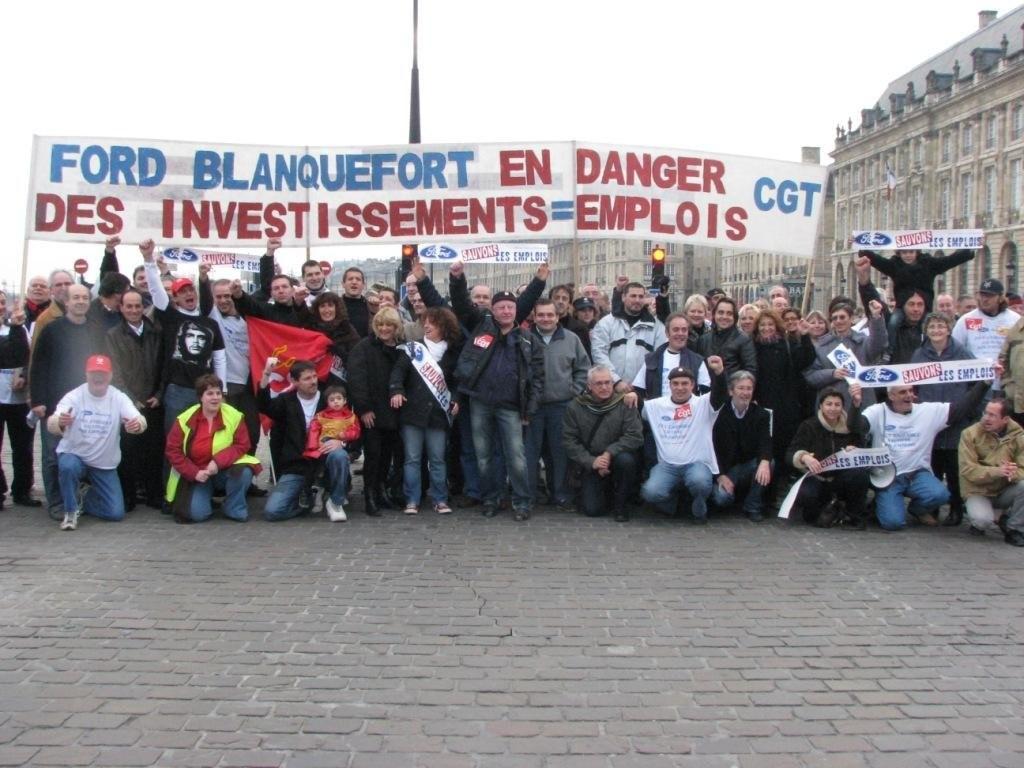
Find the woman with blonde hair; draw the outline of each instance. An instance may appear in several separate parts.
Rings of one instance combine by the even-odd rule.
[[[739,309],[737,324],[741,331],[750,337],[753,337],[758,327],[758,320],[763,310],[755,304],[745,304]]]
[[[349,354],[348,387],[351,404],[362,424],[364,445],[364,459],[363,476],[365,512],[371,516],[380,516],[380,507],[396,509],[401,505],[394,502],[400,492],[388,493],[385,487],[392,464],[399,468],[403,462],[397,411],[391,407],[389,389],[392,370],[401,352],[398,346],[404,340],[403,323],[397,311],[390,307],[382,307],[373,316],[371,323],[371,335],[361,340]],[[395,473],[399,483],[401,473]]]

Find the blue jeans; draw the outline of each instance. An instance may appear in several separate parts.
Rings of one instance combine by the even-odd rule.
[[[679,489],[684,486],[692,497],[691,514],[696,519],[705,519],[707,515],[707,500],[711,493],[713,484],[713,476],[709,467],[702,463],[696,462],[685,465],[674,465],[660,462],[653,467],[647,480],[640,489],[644,499],[666,514],[674,514]]]
[[[473,443],[471,418],[470,413],[471,403],[467,401],[456,418],[455,423],[459,430],[460,444],[460,462],[463,474],[463,494],[476,499],[480,499],[480,486],[478,470]]]
[[[876,491],[876,514],[881,527],[887,530],[898,530],[906,527],[906,513],[917,516],[931,512],[949,501],[950,495],[948,490],[929,470],[919,470],[912,473],[905,473],[897,476],[892,485],[885,489]],[[911,498],[910,508],[905,510],[903,496]]]
[[[187,408],[198,403],[194,388],[187,388],[173,384],[168,384],[165,388],[163,400],[164,414],[164,434],[168,436],[177,417]]]
[[[60,435],[53,435],[45,427],[45,417],[40,423],[41,455],[41,471],[47,505],[52,514],[62,514],[64,509],[58,470],[58,463],[56,448],[61,439]]]
[[[280,476],[267,501],[264,511],[264,518],[269,521],[278,521],[292,518],[300,514],[301,510],[298,502],[302,493],[308,490],[311,474],[286,474]],[[338,449],[321,458],[326,470],[326,485],[331,501],[336,504],[343,504],[349,492],[351,479],[349,458],[346,450]]]
[[[753,479],[761,459],[755,457],[749,461],[736,465],[723,474],[729,478],[735,486],[734,493],[727,493],[715,482],[711,497],[714,504],[722,509],[732,506],[736,499],[736,494],[745,489],[749,489],[743,499],[743,511],[748,515],[761,513],[763,505],[763,494],[767,486],[762,486]]]
[[[80,482],[86,479],[90,486],[83,499],[81,512],[104,520],[117,521],[124,519],[125,513],[123,494],[116,469],[99,469],[87,466],[78,456],[67,453],[58,454],[58,468],[60,489],[65,511],[78,508],[77,494]]]
[[[543,404],[531,418],[526,430],[526,459],[532,495],[536,493],[538,482],[541,450],[546,440],[552,464],[546,466],[549,496],[554,503],[559,504],[570,501],[570,495],[566,486],[567,458],[562,442],[562,423],[569,401]]]
[[[426,446],[430,483],[429,495],[435,504],[446,503],[448,498],[446,457],[447,431],[443,429],[426,428],[410,425],[402,425],[401,432],[405,455],[403,470],[403,489],[407,505],[419,505],[422,495],[421,465],[424,445]]]
[[[502,446],[509,478],[512,488],[512,503],[515,510],[528,510],[530,506],[531,491],[526,466],[522,421],[517,410],[490,405],[474,399],[472,403],[471,419],[474,445],[480,478],[482,500],[487,505],[497,505],[504,482],[497,483],[492,468],[495,436]]]
[[[246,493],[252,481],[253,473],[249,466],[239,465],[219,472],[206,482],[193,484],[189,517],[194,522],[203,522],[212,516],[211,497],[216,490],[226,493],[223,508],[224,515],[234,520],[244,522],[249,518],[246,501]]]

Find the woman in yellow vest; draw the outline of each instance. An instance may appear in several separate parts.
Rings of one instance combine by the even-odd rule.
[[[167,438],[166,453],[171,469],[166,491],[166,500],[171,504],[177,522],[184,523],[205,521],[212,515],[211,497],[216,490],[226,493],[223,510],[228,518],[241,522],[248,520],[246,494],[254,475],[262,470],[258,461],[250,452],[250,441],[243,414],[223,401],[223,384],[217,376],[207,373],[196,380],[195,390],[200,402],[182,412],[174,422]]]

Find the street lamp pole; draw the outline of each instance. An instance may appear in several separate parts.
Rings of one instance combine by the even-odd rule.
[[[413,59],[411,77],[410,112],[409,137],[409,144],[417,144],[421,142],[420,119],[419,90],[419,77],[417,52],[418,24],[418,0],[413,0]]]

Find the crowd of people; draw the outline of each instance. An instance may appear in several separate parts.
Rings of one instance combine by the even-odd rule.
[[[476,507],[488,519],[508,509],[516,521],[526,521],[540,504],[626,522],[641,505],[699,524],[734,508],[756,523],[783,504],[792,519],[823,527],[903,529],[910,523],[957,526],[967,517],[973,534],[996,532],[1016,547],[1024,544],[1024,325],[999,279],[985,279],[974,296],[934,295],[935,276],[974,257],[970,250],[943,256],[908,250],[888,256],[863,251],[857,260],[857,297],[840,296],[804,315],[782,285],[744,306],[718,289],[671,307],[665,278],[654,290],[621,276],[607,292],[596,284],[550,286],[547,264],[514,293],[470,283],[461,262],[454,262],[442,288],[413,260],[402,291],[366,284],[361,269],[345,269],[339,294],[329,291],[319,262],[306,261],[298,278],[281,273],[274,256],[281,242],[268,240],[256,290],[247,294],[238,280],[213,279],[202,265],[197,279],[171,275],[150,240],[138,245],[142,263],[127,276],[119,269],[117,237],[108,238],[97,284],[78,284],[65,269],[28,279],[26,295],[9,308],[0,293],[0,430],[7,427],[13,482],[0,474],[0,502],[45,508],[63,530],[75,530],[82,514],[117,521],[141,504],[190,524],[207,520],[218,510],[230,520],[246,521],[251,497],[264,495],[263,516],[272,522],[312,513],[343,522],[353,506],[371,517],[390,509],[414,516],[427,504],[437,515]],[[836,350],[853,355],[859,366],[969,360],[994,361],[995,380],[863,388],[837,359]],[[250,325],[256,318],[321,336],[332,360],[329,375],[313,360],[250,359]],[[869,470],[826,461],[849,450],[885,447],[894,466],[889,482],[873,487]],[[34,498],[33,440],[40,422],[43,500]],[[269,467],[254,456],[264,425],[269,424]],[[877,272],[893,280],[888,299],[872,281]],[[270,386],[283,367],[290,387]],[[352,502],[356,474],[361,474],[361,501]]]

